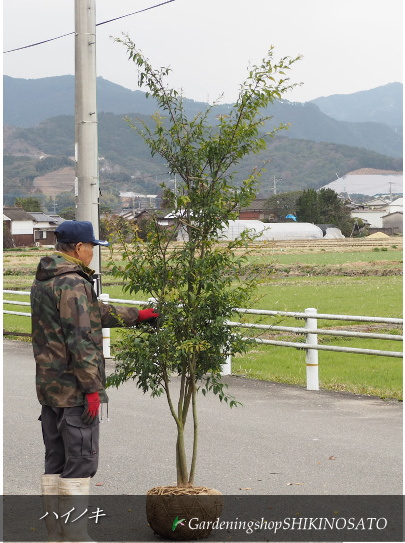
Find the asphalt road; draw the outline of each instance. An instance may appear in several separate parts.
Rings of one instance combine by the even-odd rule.
[[[402,494],[402,403],[383,400],[377,398],[323,391],[315,392],[293,387],[231,376],[225,378],[231,392],[244,406],[231,409],[214,396],[200,397],[200,444],[196,484],[216,488],[225,494],[256,495],[276,494],[281,495],[378,495]],[[110,392],[109,423],[104,412],[101,433],[101,457],[99,470],[92,480],[91,494],[145,494],[151,487],[175,483],[175,426],[168,409],[165,397],[153,398],[143,394],[132,382]],[[39,494],[39,480],[43,470],[44,451],[39,420],[40,408],[35,391],[35,365],[30,344],[16,341],[4,340],[4,353],[3,494]],[[106,369],[111,370],[113,361],[109,361]]]

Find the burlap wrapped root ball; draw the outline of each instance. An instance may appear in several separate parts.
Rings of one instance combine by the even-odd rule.
[[[146,509],[148,523],[155,533],[169,539],[183,541],[201,539],[207,537],[211,532],[213,523],[220,517],[223,507],[223,495],[217,490],[204,487],[188,487],[164,486],[153,488],[147,492]]]

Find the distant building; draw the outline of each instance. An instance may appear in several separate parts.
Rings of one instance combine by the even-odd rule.
[[[254,199],[249,206],[241,208],[239,214],[239,219],[242,220],[261,220],[261,221],[270,219],[275,218],[265,207],[265,203],[268,199]]]
[[[382,228],[383,226],[382,217],[387,214],[387,209],[373,210],[367,209],[369,210],[362,210],[358,209],[351,212],[351,217],[360,219],[364,222],[367,222],[370,226],[370,228]]]
[[[5,228],[7,228],[12,238],[13,244],[15,247],[24,246],[32,246],[34,243],[34,218],[20,207],[3,207],[3,223]]]
[[[364,168],[349,173],[332,181],[321,188],[330,188],[339,193],[345,193],[349,195],[356,194],[362,194],[372,196],[383,195],[389,199],[391,195],[403,195],[403,173],[393,171],[379,170],[368,168]]]
[[[389,213],[402,212],[403,212],[403,198],[398,198],[393,201],[389,203],[388,208]]]
[[[124,208],[129,208],[135,211],[140,209],[147,208],[158,208],[160,204],[160,199],[158,195],[147,195],[139,193],[131,192],[120,192],[119,195],[121,199]]]
[[[47,214],[40,212],[29,212],[27,213],[33,217],[35,222],[33,230],[34,232],[34,243],[41,245],[55,245],[55,236],[54,232],[58,225],[66,220],[62,218],[55,214]]]
[[[391,234],[396,234],[403,233],[403,212],[396,211],[386,215],[382,217],[382,222],[384,233],[388,233],[387,230],[391,229]]]
[[[376,198],[354,207],[351,212],[351,218],[359,218],[368,223],[370,227],[371,231],[377,229],[384,229],[384,224],[383,217],[395,213],[403,213],[403,198],[398,198],[393,201],[387,201],[386,199]]]
[[[10,233],[14,247],[40,245],[55,245],[55,240],[54,231],[57,227],[64,219],[54,214],[47,214],[40,212],[28,212],[19,207],[10,207],[3,207],[3,221],[4,227]]]
[[[375,198],[367,201],[362,204],[362,208],[373,210],[388,209],[389,203],[389,201],[384,199],[379,198]]]
[[[173,214],[171,210],[165,209],[148,208],[142,210],[136,215],[135,220],[139,225],[143,222],[147,222],[151,220],[156,220],[159,226],[166,227],[171,227],[175,225],[177,221],[177,217]]]

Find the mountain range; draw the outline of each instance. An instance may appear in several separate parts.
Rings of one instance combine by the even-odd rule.
[[[401,83],[393,83],[378,88],[348,95],[334,95],[327,97],[322,97],[306,103],[290,102],[286,100],[278,101],[268,107],[264,114],[274,117],[263,127],[268,130],[281,123],[289,123],[291,128],[285,133],[286,137],[336,143],[365,148],[394,157],[402,156],[402,93],[403,87]],[[21,127],[32,127],[51,117],[62,115],[74,115],[74,75],[61,76],[37,79],[20,79],[3,76],[4,124]],[[152,115],[157,109],[156,101],[152,98],[147,98],[144,92],[130,90],[99,77],[97,81],[97,97],[98,111],[117,114],[135,114]],[[206,108],[207,104],[184,99],[185,111],[188,116],[194,115]],[[231,106],[230,104],[217,105],[212,115],[225,114]]]
[[[310,102],[317,105],[322,112],[340,121],[361,122],[374,122],[386,124],[395,129],[402,127],[403,119],[403,85],[397,82],[376,88],[345,95],[339,94],[324,97],[320,97]]]
[[[295,190],[312,187],[317,188],[352,170],[367,167],[388,170],[402,171],[402,83],[393,83],[360,93],[322,97],[306,103],[289,102],[285,100],[274,102],[264,113],[272,118],[263,126],[266,132],[282,123],[289,123],[289,129],[281,131],[269,144],[267,151],[258,156],[246,158],[240,165],[238,177],[242,178],[251,167],[270,161],[262,181],[262,196],[270,195],[272,175],[283,178],[281,191]],[[47,158],[47,167],[52,171],[67,167],[66,158],[74,156],[74,75],[30,80],[18,79],[4,76],[4,153],[8,158],[5,164],[5,191],[34,192],[33,181],[45,164],[38,165],[41,156]],[[165,166],[162,160],[151,158],[149,150],[138,135],[124,122],[123,117],[141,117],[148,121],[157,108],[156,102],[140,91],[133,91],[97,77],[97,94],[99,133],[99,153],[105,162],[100,163],[100,182],[105,189],[117,194],[118,190],[133,190],[155,194],[159,187],[158,176],[165,175]],[[190,117],[205,109],[207,104],[184,99],[185,113]],[[215,116],[229,111],[230,103],[215,106],[210,120],[215,123]]]

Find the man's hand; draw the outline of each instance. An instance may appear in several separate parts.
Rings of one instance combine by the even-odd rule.
[[[139,313],[137,323],[144,322],[146,321],[152,324],[159,317],[159,313],[156,313],[153,308],[146,308],[148,309],[140,310]]]
[[[94,420],[98,413],[100,405],[100,400],[98,391],[93,393],[86,394],[85,399],[85,409],[81,417],[85,424],[91,424]]]

